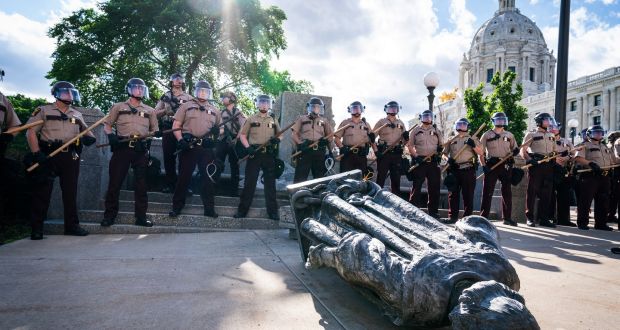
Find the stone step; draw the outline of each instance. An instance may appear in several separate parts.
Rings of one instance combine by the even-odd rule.
[[[164,203],[172,203],[172,194],[157,192],[148,192],[148,198],[149,202]],[[238,206],[240,201],[240,197],[219,196],[215,196],[215,205],[220,206]],[[134,192],[129,190],[121,190],[120,193],[119,200],[124,201],[133,201]],[[256,194],[251,205],[254,207],[265,207],[265,201],[264,196]],[[195,194],[186,198],[186,204],[202,205],[202,200],[198,194]],[[283,198],[279,195],[277,200],[278,206],[287,205],[290,203],[287,197]]]
[[[157,213],[168,214],[172,209],[172,203],[166,203],[148,202],[148,213]],[[220,205],[216,203],[215,209],[216,213],[220,216],[232,217],[237,212],[237,205],[232,206]],[[204,209],[202,204],[186,204],[182,211],[183,214],[192,215],[203,215]],[[251,218],[267,218],[268,216],[267,211],[265,207],[256,207],[249,209],[247,216]],[[134,213],[134,201],[121,200],[119,203],[119,211]]]
[[[187,227],[194,227],[220,229],[279,229],[278,222],[270,219],[258,218],[241,218],[237,219],[232,217],[221,216],[217,218],[206,217],[201,215],[192,215],[182,214],[175,218],[169,217],[167,213],[147,213],[147,219],[151,221],[158,226]],[[103,218],[103,211],[97,210],[82,210],[78,212],[80,221],[99,223]],[[116,224],[122,224],[133,225],[135,221],[134,212],[119,212],[116,220]]]
[[[144,227],[125,224],[116,224],[110,227],[102,227],[99,223],[91,222],[81,222],[80,226],[85,229],[91,234],[151,234],[174,233],[198,233],[211,232],[234,231],[244,231],[244,229],[228,229],[196,227],[163,226]],[[64,231],[64,225],[63,220],[47,220],[44,225],[44,234],[62,235]]]

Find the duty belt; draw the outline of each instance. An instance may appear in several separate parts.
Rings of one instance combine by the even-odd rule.
[[[47,141],[39,140],[39,146],[42,152],[46,154],[48,154],[56,150],[62,146],[65,143],[60,140],[51,141]],[[81,153],[81,148],[77,147],[75,143],[73,143],[61,150],[63,153],[75,151],[79,153],[80,151]]]
[[[364,151],[368,152],[368,146],[366,143],[365,145],[360,147],[350,148],[349,152],[353,153],[354,154],[363,153]]]
[[[261,147],[263,145],[254,144],[256,145],[252,145],[255,149],[256,147],[256,154],[263,154],[272,153],[274,152],[274,148],[269,145]]]
[[[130,136],[125,137],[119,136],[119,140],[127,140],[129,141],[119,142],[115,147],[115,149],[121,148],[129,148],[134,149],[137,147],[141,147],[141,149],[146,150],[149,146],[148,142],[142,139],[137,139],[133,138]]]
[[[214,143],[213,139],[210,138],[200,137],[191,136],[188,142],[193,146],[201,146],[206,149],[212,148],[214,147]]]

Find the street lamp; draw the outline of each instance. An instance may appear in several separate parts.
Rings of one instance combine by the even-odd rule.
[[[433,72],[428,72],[424,77],[424,84],[428,90],[429,91],[429,95],[427,96],[429,103],[429,110],[432,111],[433,109],[434,94],[433,93],[434,89],[438,86],[439,82],[439,77],[437,73]]]
[[[572,144],[574,145],[574,139],[576,135],[576,129],[579,125],[579,121],[578,120],[573,118],[568,121],[567,125],[570,129],[570,135]]]

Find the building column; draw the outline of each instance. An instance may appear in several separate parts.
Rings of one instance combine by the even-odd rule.
[[[602,118],[601,122],[603,127],[609,130],[611,126],[610,124],[609,97],[609,89],[603,89],[602,94]]]
[[[618,129],[617,120],[616,97],[616,90],[617,86],[614,86],[610,88],[610,105],[609,109],[610,123],[608,130],[616,130]]]
[[[580,125],[580,129],[578,132],[584,128],[588,128],[588,123],[587,106],[584,106],[584,101],[588,102],[587,101],[587,95],[579,95],[577,98],[577,107],[578,111],[581,116]]]

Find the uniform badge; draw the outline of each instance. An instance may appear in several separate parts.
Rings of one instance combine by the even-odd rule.
[[[37,115],[41,110],[41,108],[36,108],[31,115],[33,117]]]
[[[141,117],[145,117],[145,112],[141,111],[139,113],[140,118]]]
[[[503,141],[508,142],[509,141],[508,137],[504,136],[506,137],[503,137]]]
[[[273,128],[274,126],[274,122],[269,122],[267,126],[269,128]]]
[[[323,125],[324,127],[324,122],[323,121],[319,121],[318,124],[318,126],[322,127]]]
[[[71,117],[69,120],[71,124],[77,124],[77,121],[75,117]]]
[[[430,135],[432,136],[436,134],[435,133],[434,131],[430,131]]]

